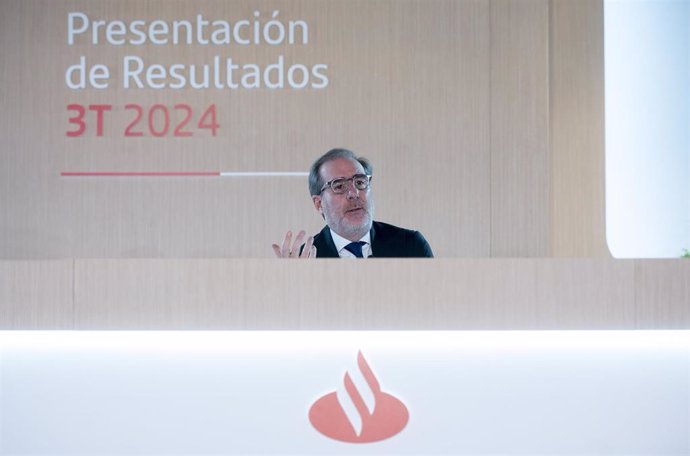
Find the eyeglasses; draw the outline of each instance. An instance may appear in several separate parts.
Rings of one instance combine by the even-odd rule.
[[[347,192],[348,188],[348,182],[352,182],[353,186],[356,190],[363,191],[369,188],[372,176],[363,174],[357,174],[349,178],[342,177],[334,179],[328,182],[321,188],[320,193],[327,189],[326,188],[330,187],[334,194],[343,194]]]

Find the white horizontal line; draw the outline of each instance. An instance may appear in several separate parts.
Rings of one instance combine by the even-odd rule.
[[[302,177],[304,176],[308,176],[308,172],[220,172],[220,177],[243,177],[266,176],[298,176]]]

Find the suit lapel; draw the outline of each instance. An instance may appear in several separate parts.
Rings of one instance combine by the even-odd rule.
[[[376,234],[376,227],[375,229],[376,222],[373,222],[370,232],[371,248],[372,253],[369,257],[380,257],[385,255],[383,255],[385,248],[377,237]]]
[[[402,256],[401,255],[399,244],[400,239],[398,234],[394,232],[384,224],[377,222],[373,222],[370,232],[371,236],[372,257],[385,258]]]
[[[317,248],[317,257],[324,258],[339,258],[338,252],[335,245],[330,232],[330,229],[326,225],[317,236],[319,237],[318,242],[314,242]]]

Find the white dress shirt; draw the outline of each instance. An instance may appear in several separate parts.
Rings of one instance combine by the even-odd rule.
[[[353,242],[351,241],[340,236],[329,228],[331,235],[338,253],[341,258],[357,258],[354,254],[344,247]],[[362,246],[362,253],[364,258],[367,258],[372,255],[370,232],[366,232],[368,233],[359,240],[365,242]]]

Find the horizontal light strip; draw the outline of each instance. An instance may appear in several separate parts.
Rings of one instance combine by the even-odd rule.
[[[63,177],[261,177],[308,176],[308,172],[235,172],[213,171],[189,172],[115,172],[111,171],[91,172],[84,172],[64,171],[59,174]]]
[[[217,350],[226,351],[235,347],[242,352],[270,352],[289,351],[297,349],[305,352],[338,349],[364,349],[368,346],[396,349],[417,350],[431,349],[440,350],[487,349],[511,350],[529,348],[548,351],[565,349],[594,350],[605,348],[620,348],[639,349],[666,347],[690,350],[690,330],[603,330],[583,331],[579,330],[539,331],[523,331],[0,331],[0,351],[4,347],[15,347],[54,349],[73,347],[96,350],[105,348],[126,349],[146,348],[161,351]],[[315,339],[320,342],[315,346]]]
[[[220,176],[225,177],[241,177],[250,176],[248,177],[257,176],[308,176],[308,172],[220,172]]]

